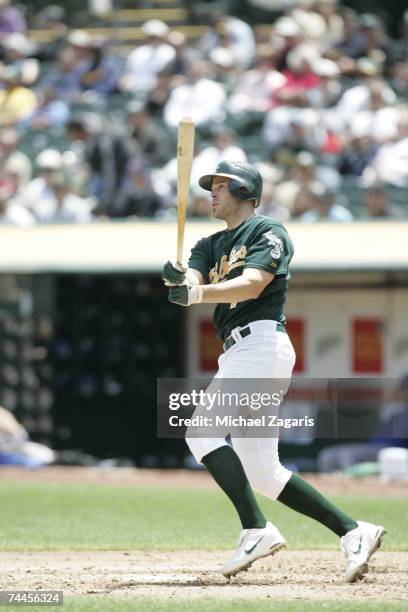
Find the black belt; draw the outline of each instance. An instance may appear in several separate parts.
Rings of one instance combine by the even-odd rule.
[[[223,345],[224,351],[226,351],[234,345],[235,345],[237,341],[232,335],[228,336]],[[236,332],[238,333],[239,339],[249,336],[252,333],[249,325]],[[276,331],[282,332],[286,333],[286,329],[284,323],[277,322]]]

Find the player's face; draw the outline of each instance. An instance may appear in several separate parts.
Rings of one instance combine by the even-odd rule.
[[[229,179],[221,177],[214,177],[212,184],[211,195],[211,204],[214,217],[223,220],[227,220],[231,215],[235,215],[239,206],[239,202],[229,193],[228,189]]]

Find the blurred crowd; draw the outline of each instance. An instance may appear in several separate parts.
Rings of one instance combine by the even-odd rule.
[[[334,0],[297,0],[272,23],[252,26],[235,16],[214,11],[205,33],[192,44],[184,34],[153,18],[142,25],[143,42],[124,56],[110,50],[105,40],[88,31],[67,29],[65,9],[51,4],[36,15],[34,25],[52,32],[52,43],[33,43],[22,11],[9,0],[0,0],[0,223],[27,226],[37,223],[88,222],[101,219],[147,217],[167,220],[175,215],[176,171],[176,129],[181,116],[191,116],[198,125],[189,215],[198,218],[210,218],[209,195],[197,186],[197,177],[213,168],[220,159],[256,162],[265,180],[261,214],[313,223],[321,219],[342,222],[358,219],[407,218],[408,209],[408,10],[404,17],[398,38],[390,39],[384,19],[373,13],[359,14]]]

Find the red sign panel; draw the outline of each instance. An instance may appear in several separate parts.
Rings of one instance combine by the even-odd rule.
[[[292,318],[287,320],[286,327],[289,336],[293,345],[296,355],[296,360],[293,372],[296,373],[301,373],[305,371],[306,365],[306,353],[305,330],[305,322],[303,318]]]
[[[353,350],[353,373],[382,373],[384,365],[384,354],[382,330],[382,323],[380,319],[364,318],[357,318],[352,320],[352,326],[353,340],[352,344]]]
[[[205,319],[199,320],[199,353],[200,359],[199,363],[201,372],[215,372],[218,368],[218,358],[223,350],[222,344],[216,335],[215,329],[212,321]]]

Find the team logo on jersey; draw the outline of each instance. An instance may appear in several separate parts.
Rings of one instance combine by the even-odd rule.
[[[265,238],[267,239],[268,243],[272,248],[270,252],[272,257],[272,258],[276,259],[280,258],[283,252],[283,243],[281,239],[274,234],[272,229],[264,234]]]
[[[230,271],[238,267],[244,266],[247,252],[246,246],[244,245],[238,249],[232,249],[229,257],[224,254],[221,258],[209,272],[210,283],[215,284],[221,282],[226,279]]]

